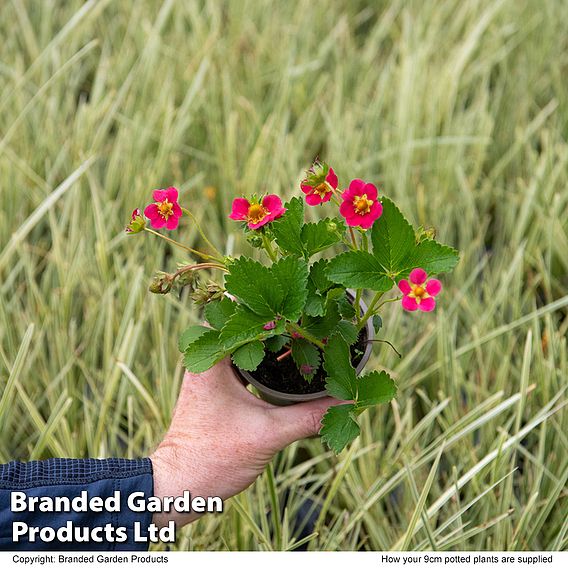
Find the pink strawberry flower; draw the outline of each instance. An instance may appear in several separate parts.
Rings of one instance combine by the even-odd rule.
[[[325,164],[318,164],[312,167],[313,171],[316,167],[323,168],[322,173],[318,175],[310,171],[310,175],[302,181],[300,186],[303,193],[306,194],[306,203],[311,206],[315,206],[327,202],[331,199],[333,192],[338,186],[338,178],[333,169]],[[326,169],[328,170],[326,174]]]
[[[406,311],[414,311],[418,309],[425,312],[433,311],[436,304],[435,297],[441,290],[441,282],[434,278],[427,280],[427,274],[422,268],[416,268],[410,272],[409,280],[404,279],[399,281],[398,286],[403,293],[402,306]]]
[[[280,217],[284,214],[286,210],[283,206],[280,198],[272,193],[263,197],[261,201],[254,200],[250,201],[245,198],[235,198],[232,204],[232,211],[228,218],[238,221],[246,221],[249,228],[255,230]]]
[[[153,193],[153,198],[155,202],[147,206],[144,211],[145,216],[149,219],[152,227],[156,229],[160,229],[164,227],[169,230],[174,230],[178,227],[179,221],[182,215],[182,210],[178,203],[178,191],[174,186],[169,188],[156,190]]]
[[[375,221],[381,216],[383,208],[381,203],[377,199],[378,193],[377,189],[373,184],[367,183],[360,179],[355,179],[350,182],[349,188],[344,191],[341,196],[343,201],[340,206],[340,213],[345,219],[348,226],[357,226],[366,229],[370,228]]]
[[[269,331],[275,329],[276,325],[276,322],[274,321],[270,321],[263,325],[263,329],[267,331]]]

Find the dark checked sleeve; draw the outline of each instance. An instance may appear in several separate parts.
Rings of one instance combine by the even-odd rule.
[[[147,551],[147,542],[134,542],[134,525],[139,522],[142,536],[147,537],[148,527],[152,520],[152,513],[133,513],[127,505],[128,496],[134,492],[142,492],[145,499],[153,495],[152,462],[147,458],[133,460],[113,459],[51,459],[26,463],[16,462],[0,465],[0,550],[16,550],[41,551],[52,550],[65,551],[69,550],[110,551]],[[78,497],[84,489],[90,498],[97,496],[105,499],[114,495],[117,490],[120,495],[120,512],[115,512],[16,512],[11,512],[11,494],[15,491],[25,492],[28,497]],[[31,527],[50,527],[56,530],[66,526],[69,520],[76,527],[83,527],[82,531],[90,533],[96,527],[103,527],[94,534],[102,536],[102,542],[89,541],[85,542],[64,542],[56,539],[51,542],[44,542],[39,539],[32,543],[26,536],[18,542],[13,541],[13,523],[22,522]],[[106,537],[105,529],[107,525],[126,528],[127,541],[123,542],[110,542]],[[107,533],[114,530],[106,528]]]

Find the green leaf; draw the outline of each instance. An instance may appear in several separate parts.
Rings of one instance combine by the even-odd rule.
[[[339,453],[360,434],[360,428],[353,416],[354,404],[346,404],[344,405],[332,406],[327,411],[323,418],[322,422],[323,426],[320,432],[323,441],[337,454]]]
[[[277,353],[290,341],[289,337],[282,335],[278,335],[267,339],[266,338],[265,345],[268,350],[272,352]]]
[[[397,395],[397,387],[395,383],[385,371],[373,371],[358,378],[358,392],[356,404],[356,409],[362,409],[390,401]]]
[[[411,225],[396,206],[390,199],[383,197],[381,201],[383,208],[382,216],[372,225],[371,238],[373,246],[373,255],[383,269],[386,274],[396,275],[406,266],[405,262],[415,246],[415,233]]]
[[[306,262],[302,259],[289,256],[282,259],[272,265],[271,272],[275,276],[284,292],[282,301],[279,312],[282,316],[292,321],[297,321],[301,316],[308,294],[307,286],[308,276],[308,267]]]
[[[319,317],[305,316],[302,327],[317,338],[322,339],[332,335],[341,319],[336,301],[328,301],[325,306],[325,311],[323,316]]]
[[[227,321],[233,314],[236,310],[237,304],[233,301],[226,297],[225,297],[218,301],[212,301],[205,305],[204,315],[207,322],[215,329],[221,330]]]
[[[188,371],[195,373],[200,373],[206,371],[226,356],[226,352],[222,347],[220,343],[219,334],[218,330],[208,330],[189,345],[185,351],[184,360],[184,364]]]
[[[304,248],[301,236],[301,232],[304,221],[304,203],[302,199],[295,197],[285,204],[287,211],[281,218],[271,223],[271,230],[275,237],[276,242],[282,251],[302,256],[304,255]]]
[[[191,343],[192,343],[206,332],[208,328],[198,325],[190,325],[180,336],[178,342],[178,347],[179,351],[183,353]]]
[[[220,340],[223,346],[226,351],[231,351],[255,339],[262,340],[284,332],[284,320],[275,321],[276,327],[271,330],[265,330],[264,325],[268,323],[266,317],[260,316],[242,306],[238,306],[235,312],[227,322],[220,333]]]
[[[383,267],[375,257],[369,253],[364,251],[349,251],[337,256],[329,262],[327,273],[328,278],[337,283],[349,288],[365,288],[380,292],[385,292],[391,289],[393,285],[392,279],[385,275]]]
[[[459,254],[457,250],[432,240],[425,240],[416,245],[412,253],[406,262],[407,266],[401,277],[407,276],[413,268],[422,268],[431,276],[441,273],[451,271],[456,265],[459,260]]]
[[[357,380],[355,370],[351,364],[349,347],[346,341],[339,335],[333,335],[329,339],[324,351],[324,369],[327,375],[326,384],[326,389],[330,395],[341,400],[355,400],[357,396]]]
[[[382,198],[383,214],[373,225],[371,236],[373,247],[373,255],[383,268],[385,273],[394,278],[405,278],[413,268],[422,267],[429,275],[433,275],[452,270],[459,260],[459,253],[454,249],[433,240],[425,240],[417,244],[415,232],[412,227],[392,201],[386,198]]]
[[[344,293],[342,296],[337,299],[338,308],[340,313],[343,318],[348,319],[352,319],[355,315],[355,310],[352,302],[349,297]]]
[[[315,223],[306,223],[301,230],[301,237],[307,256],[309,257],[341,241],[341,235],[344,229],[343,223],[336,219],[331,219],[327,218]]]
[[[292,357],[298,368],[303,375],[308,375],[313,376],[319,367],[320,365],[320,351],[316,346],[304,339],[297,339],[292,341],[291,345],[292,353]],[[310,372],[306,372],[306,367],[309,367]]]
[[[319,294],[311,281],[308,281],[308,293],[305,306],[304,307],[304,313],[310,316],[323,316],[325,312],[325,305],[326,299]]]
[[[225,286],[228,292],[236,297],[254,312],[262,316],[269,316],[277,314],[284,298],[284,291],[275,275],[265,266],[258,262],[245,257],[241,257],[233,262],[229,267],[230,273],[225,276]]]
[[[382,327],[383,325],[383,321],[380,315],[379,316],[378,314],[373,316],[372,321],[374,328],[375,332],[378,333]]]
[[[320,292],[325,292],[331,288],[334,284],[327,276],[328,259],[321,259],[311,265],[310,270],[309,279],[316,289]]]
[[[348,345],[352,345],[356,342],[359,335],[359,332],[356,326],[352,323],[348,321],[342,320],[337,325],[337,333],[345,340]]]
[[[256,340],[239,347],[232,355],[233,363],[242,370],[250,371],[254,371],[262,361],[264,357],[264,344],[260,341]]]

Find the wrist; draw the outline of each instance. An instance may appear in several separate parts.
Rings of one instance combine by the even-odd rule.
[[[185,491],[189,491],[192,498],[196,496],[201,496],[197,472],[191,465],[191,457],[185,454],[182,460],[178,459],[175,446],[170,446],[162,443],[150,457],[153,473],[153,488],[154,496],[159,498],[163,502],[165,497],[181,497]],[[194,521],[201,515],[197,513],[182,513],[173,510],[154,513],[153,518],[153,523],[160,527],[166,526],[168,522],[173,520],[178,528]]]

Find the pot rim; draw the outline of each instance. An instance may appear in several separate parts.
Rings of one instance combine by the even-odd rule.
[[[281,392],[271,388],[261,383],[255,379],[249,371],[242,370],[232,363],[237,373],[245,380],[270,398],[285,400],[291,402],[306,402],[330,396],[325,389],[314,393],[306,394],[297,394]],[[375,336],[374,328],[371,317],[364,326],[367,331],[367,341],[363,355],[355,370],[358,376],[365,367],[370,357],[372,349],[372,342]],[[367,307],[366,303],[361,299],[359,303],[362,311],[366,311]],[[347,293],[355,300],[355,292],[351,289],[347,289]]]

